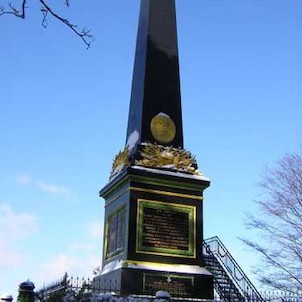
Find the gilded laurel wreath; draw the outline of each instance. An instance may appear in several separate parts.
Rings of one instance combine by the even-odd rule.
[[[160,145],[148,143],[144,146],[142,151],[140,153],[141,159],[135,161],[135,165],[156,168],[163,168],[185,172],[196,175],[202,175],[196,168],[197,166],[195,158],[189,151],[179,148],[175,148],[171,146],[167,147]]]
[[[169,170],[182,172],[189,173],[195,175],[201,175],[200,171],[197,170],[197,166],[195,157],[188,151],[180,148],[168,147],[156,144],[149,143],[145,143],[140,154],[141,159],[135,160],[134,164],[138,166],[148,167],[155,168],[163,168]],[[129,160],[130,153],[127,145],[124,150],[119,152],[116,156],[113,162],[111,171],[110,175],[110,179],[119,173],[130,165],[130,158]]]
[[[129,156],[129,150],[127,146],[126,146],[123,151],[121,151],[116,155],[112,165],[111,173],[110,174],[110,178],[111,178],[119,173],[124,169],[130,165]]]

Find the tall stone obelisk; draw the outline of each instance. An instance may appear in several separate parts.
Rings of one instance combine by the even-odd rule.
[[[114,159],[109,182],[99,193],[105,200],[105,220],[102,272],[94,280],[94,285],[100,289],[115,290],[125,294],[154,294],[158,290],[168,290],[172,295],[208,299],[213,299],[213,277],[203,266],[202,244],[203,238],[203,191],[210,185],[210,181],[197,170],[197,163],[191,153],[183,148],[183,135],[176,22],[175,0],[141,0],[140,14],[127,133],[125,148]]]

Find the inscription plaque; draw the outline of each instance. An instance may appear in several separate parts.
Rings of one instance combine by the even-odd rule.
[[[140,199],[138,202],[138,223],[137,228],[138,232],[137,241],[137,252],[147,252],[159,254],[171,254],[175,256],[179,255],[182,256],[194,257],[195,253],[195,207],[178,204],[174,204],[170,203],[144,200]]]
[[[142,242],[143,246],[150,247],[154,247],[184,250],[189,250],[189,213],[177,212],[179,211],[164,209],[158,209],[145,207],[143,210],[143,229]]]
[[[194,277],[184,276],[165,274],[154,274],[144,273],[144,291],[148,293],[154,293],[159,290],[168,291],[171,295],[176,296],[188,296],[193,293],[194,283]]]
[[[107,217],[108,218],[106,226],[106,258],[109,258],[123,251],[124,247],[124,236],[125,214],[125,207],[123,206],[124,207],[120,208]]]

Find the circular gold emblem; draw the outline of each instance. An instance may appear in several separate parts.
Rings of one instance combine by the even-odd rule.
[[[164,114],[157,114],[151,121],[150,127],[153,137],[160,143],[169,143],[173,141],[175,137],[176,133],[176,128],[175,124],[171,118],[168,115]]]

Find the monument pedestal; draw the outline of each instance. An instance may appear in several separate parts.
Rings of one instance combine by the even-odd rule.
[[[106,272],[106,267],[103,274],[95,278],[94,283],[95,287],[101,289],[101,290],[106,289],[111,292],[117,291],[116,292],[124,296],[132,294],[143,295],[154,295],[159,290],[163,290],[169,292],[174,297],[184,297],[209,299],[213,299],[213,293],[212,289],[213,285],[213,279],[211,274],[205,269],[201,267],[170,265],[163,265],[151,263],[121,262],[116,269]]]
[[[126,169],[101,190],[100,194],[105,200],[105,221],[103,259],[103,267],[101,273],[94,280],[94,287],[104,290],[114,290],[124,295],[135,294],[154,294],[159,290],[169,291],[171,295],[208,299],[213,299],[213,277],[203,266],[202,244],[203,238],[202,220],[203,196],[203,190],[209,186],[209,181],[206,177],[137,166],[133,166]]]

